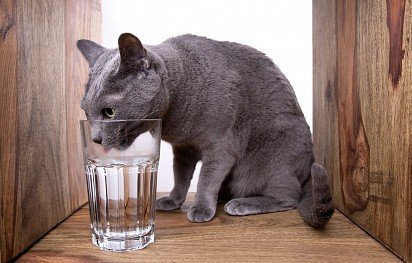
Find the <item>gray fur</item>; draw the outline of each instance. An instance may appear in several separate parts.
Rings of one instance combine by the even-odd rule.
[[[170,196],[157,199],[157,208],[163,210],[179,209],[185,199],[196,163],[201,160],[202,165],[195,202],[188,212],[188,219],[193,222],[209,221],[215,216],[217,200],[226,200],[225,211],[232,215],[246,215],[288,210],[298,207],[305,221],[315,227],[322,227],[332,215],[333,208],[326,175],[323,168],[314,162],[310,129],[299,106],[294,92],[289,82],[274,63],[262,53],[250,47],[236,43],[216,41],[192,35],[184,35],[169,39],[159,45],[142,47],[137,44],[133,47],[145,56],[135,63],[137,70],[125,72],[121,70],[125,57],[120,58],[118,49],[106,49],[93,64],[82,107],[91,119],[102,119],[101,108],[114,107],[116,111],[115,119],[162,118],[163,125],[162,139],[172,144],[174,156],[174,174],[175,184]],[[103,146],[109,144],[106,139],[108,131],[96,126],[96,135],[101,137]],[[119,40],[120,51],[125,45]],[[80,49],[86,57],[84,50]]]
[[[93,67],[94,63],[96,62],[98,58],[105,50],[105,48],[89,40],[80,40],[76,43],[78,48],[82,53],[89,64],[90,67]]]

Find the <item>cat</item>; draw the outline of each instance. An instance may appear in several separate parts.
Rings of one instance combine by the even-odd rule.
[[[215,215],[218,201],[225,201],[224,211],[230,215],[248,215],[288,210],[297,208],[305,222],[314,227],[323,227],[331,217],[334,211],[326,170],[314,161],[310,129],[306,122],[291,85],[279,68],[264,54],[248,46],[232,42],[217,41],[189,34],[171,38],[158,45],[143,45],[137,37],[129,33],[123,33],[118,40],[118,49],[107,49],[89,40],[79,40],[76,45],[89,64],[90,74],[81,106],[89,119],[121,119],[162,118],[162,139],[172,145],[174,157],[173,163],[174,185],[170,195],[156,200],[156,209],[161,210],[179,209],[185,200],[197,161],[203,161],[194,203],[186,214],[190,222],[203,222],[212,220]],[[103,145],[110,132],[100,127],[94,127],[94,141]]]

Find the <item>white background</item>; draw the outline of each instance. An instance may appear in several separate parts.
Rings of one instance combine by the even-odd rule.
[[[118,36],[125,31],[135,34],[143,43],[152,45],[160,43],[168,38],[186,33],[190,33],[218,40],[224,40],[237,42],[251,46],[267,54],[280,68],[288,78],[293,86],[308,123],[312,128],[312,0],[262,0],[258,1],[242,0],[158,0],[154,1],[132,0],[103,0],[103,45],[110,48],[116,47]],[[173,184],[172,160],[173,158],[171,148],[167,143],[162,142],[161,156],[158,179],[158,191],[171,191]],[[197,182],[200,164],[198,165],[189,191],[196,191]]]

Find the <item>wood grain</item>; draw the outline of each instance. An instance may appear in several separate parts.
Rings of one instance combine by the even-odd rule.
[[[101,23],[101,11],[100,0],[81,1],[73,0],[66,0],[65,24],[65,51],[66,57],[71,58],[65,60],[65,78],[67,130],[67,148],[70,149],[67,154],[68,162],[68,176],[70,200],[70,210],[73,211],[77,209],[80,204],[87,202],[87,195],[86,186],[84,183],[85,179],[83,165],[77,165],[82,163],[82,150],[79,119],[85,119],[84,113],[79,106],[84,93],[84,89],[88,76],[88,65],[76,47],[77,40],[82,39],[88,39],[99,43],[101,40],[101,30],[99,30]]]
[[[350,261],[361,262],[401,262],[397,257],[347,219],[338,211],[324,230],[317,230],[304,224],[297,211],[290,211],[253,216],[239,217],[230,216],[223,212],[222,203],[218,208],[217,216],[213,221],[206,223],[191,223],[187,221],[186,214],[188,208],[193,202],[195,194],[191,194],[182,209],[171,212],[157,212],[156,219],[155,243],[142,250],[123,253],[117,253],[102,251],[91,244],[89,216],[87,205],[82,208],[53,230],[18,259],[17,262],[167,262],[346,262]]]
[[[64,2],[48,0],[49,1],[24,1],[18,2],[18,58],[19,62],[18,71],[18,130],[19,137],[17,146],[18,152],[18,189],[16,213],[16,233],[15,251],[20,251],[39,238],[58,222],[62,220],[69,214],[67,161],[66,122],[64,79],[64,36]],[[39,215],[40,210],[44,214],[33,220],[33,215]]]
[[[360,106],[359,87],[357,81],[357,77],[356,30],[356,0],[348,0],[346,1],[337,1],[336,10],[336,20],[337,25],[336,29],[337,53],[337,89],[336,98],[338,106],[339,151],[340,153],[340,177],[342,188],[343,201],[346,208],[351,212],[365,209],[369,195],[368,191],[369,181],[369,145],[365,133]]]
[[[36,1],[21,1],[1,0],[0,5],[0,108],[2,112],[0,135],[0,262],[11,259],[25,249],[87,201],[82,165],[78,121],[80,117],[79,99],[87,76],[87,67],[74,46],[79,37],[100,40],[101,17],[100,0],[78,1],[56,1],[52,0]]]
[[[412,159],[411,155],[412,143],[412,46],[410,40],[412,36],[412,1],[345,1],[341,0],[331,1],[314,0],[314,96],[321,96],[314,99],[314,131],[315,153],[317,160],[323,163],[332,177],[334,200],[338,208],[363,228],[386,245],[405,260],[412,263],[412,176]],[[350,169],[351,158],[354,165],[360,159],[362,174]],[[331,42],[336,42],[336,50],[329,48],[324,52],[323,46],[332,47]],[[348,191],[348,183],[352,181],[354,191]],[[336,83],[331,89],[324,83]],[[325,71],[328,66],[332,66],[332,72]],[[340,178],[346,174],[346,181]],[[335,146],[339,141],[340,150]],[[334,29],[331,23],[337,25]]]
[[[0,108],[1,112],[6,113],[0,120],[0,214],[0,261],[3,262],[13,254],[15,209],[15,199],[17,194],[15,180],[17,176],[16,171],[16,143],[17,137],[16,133],[17,125],[17,82],[16,78],[17,64],[17,45],[15,15],[15,2],[10,0],[0,2],[0,56],[1,60],[0,65]]]
[[[404,24],[405,8],[406,0],[386,0],[387,18],[387,24],[389,32],[389,72],[392,82],[392,87],[397,88],[401,73],[402,73],[402,61],[404,57],[403,40],[403,32]]]
[[[313,116],[314,132],[313,136],[314,150],[317,162],[322,163],[326,169],[329,176],[334,202],[342,204],[343,200],[340,188],[341,184],[340,176],[339,140],[337,140],[339,132],[338,125],[338,105],[336,100],[337,88],[337,65],[336,60],[337,56],[336,45],[336,1],[324,0],[313,1],[313,76],[313,98],[314,112]]]

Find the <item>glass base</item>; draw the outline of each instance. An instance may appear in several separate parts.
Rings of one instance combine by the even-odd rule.
[[[150,244],[154,242],[154,234],[151,230],[147,235],[139,237],[133,238],[129,238],[120,240],[116,239],[111,239],[103,236],[99,236],[92,232],[92,243],[101,249],[111,251],[117,252],[121,252],[139,249],[142,249],[146,247]]]

